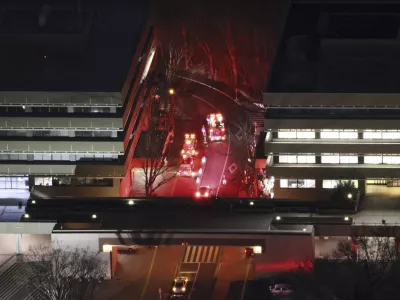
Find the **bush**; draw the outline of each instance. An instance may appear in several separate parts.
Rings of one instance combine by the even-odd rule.
[[[360,197],[359,195],[359,191],[355,186],[354,182],[350,181],[345,181],[339,180],[336,186],[332,191],[331,196],[331,200],[337,202],[337,201],[342,202],[349,202],[355,205],[357,205]]]

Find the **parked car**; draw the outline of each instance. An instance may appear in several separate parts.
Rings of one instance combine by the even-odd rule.
[[[133,254],[138,252],[139,247],[137,245],[133,245],[131,246],[122,246],[118,247],[118,253],[125,254]]]
[[[270,291],[274,296],[279,295],[289,295],[293,293],[293,289],[290,285],[281,283],[282,284],[275,284],[269,287]]]

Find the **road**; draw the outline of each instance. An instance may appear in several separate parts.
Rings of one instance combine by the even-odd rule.
[[[206,152],[207,161],[203,176],[201,182],[200,186],[209,186],[213,192],[210,194],[218,196],[217,193],[221,184],[222,177],[225,173],[225,169],[228,161],[230,144],[228,140],[228,142],[211,142],[208,146]]]
[[[120,254],[116,275],[118,280],[112,280],[101,285],[97,291],[96,299],[104,300],[119,299],[127,299],[150,300],[159,299],[159,292],[161,288],[161,299],[166,300],[171,292],[174,278],[183,276],[189,279],[186,292],[182,300],[224,299],[229,292],[231,280],[244,282],[254,278],[252,261],[244,256],[244,247],[219,246],[160,246],[151,248],[142,247],[137,254]]]

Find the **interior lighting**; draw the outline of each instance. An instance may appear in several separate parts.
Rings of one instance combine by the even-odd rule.
[[[252,205],[253,207],[254,203],[252,200],[249,204],[250,204],[251,207]]]
[[[281,217],[280,216],[276,216],[276,218],[275,219],[279,221],[280,219],[281,221]]]
[[[349,221],[349,217],[347,216],[345,216],[344,219],[345,221]]]
[[[130,205],[134,205],[134,201],[133,200],[129,200],[128,203]]]
[[[30,215],[26,213],[24,216],[25,219],[29,219],[30,217]]]
[[[97,215],[95,214],[93,214],[92,217],[92,219],[97,219]]]

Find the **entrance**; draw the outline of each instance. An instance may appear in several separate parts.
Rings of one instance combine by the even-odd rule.
[[[367,179],[366,182],[367,186],[366,187],[366,195],[375,196],[383,196],[391,198],[400,198],[400,179],[396,178],[394,179]]]

